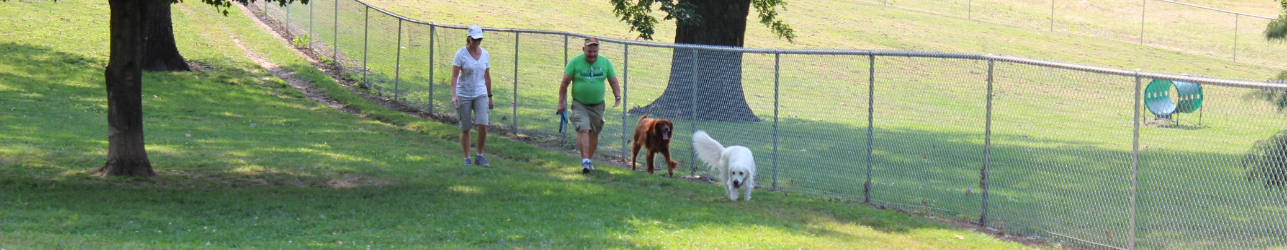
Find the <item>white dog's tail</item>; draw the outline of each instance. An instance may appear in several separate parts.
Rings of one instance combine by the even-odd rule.
[[[705,163],[713,168],[722,168],[725,166],[721,166],[721,158],[725,149],[724,146],[712,138],[705,131],[696,131],[692,137],[694,148],[698,157]]]

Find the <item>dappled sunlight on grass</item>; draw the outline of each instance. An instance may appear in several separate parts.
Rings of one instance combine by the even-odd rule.
[[[238,167],[232,170],[232,172],[239,173],[245,175],[257,175],[265,173],[266,169],[262,166],[254,165],[250,165]]]
[[[90,168],[86,168],[84,169],[75,169],[63,171],[61,174],[62,177],[79,176],[87,176],[95,170]]]
[[[485,192],[482,188],[473,186],[455,185],[448,188],[450,190],[454,192],[465,194],[469,194],[473,195],[482,194]]]

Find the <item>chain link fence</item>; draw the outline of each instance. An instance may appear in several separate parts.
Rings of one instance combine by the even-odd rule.
[[[671,149],[680,174],[711,174],[693,156],[690,137],[695,130],[705,130],[725,145],[743,145],[753,150],[761,188],[861,201],[949,217],[1093,248],[1126,249],[1142,248],[1263,249],[1287,246],[1287,161],[1287,133],[1281,143],[1270,139],[1285,129],[1287,116],[1271,99],[1287,90],[1287,84],[1228,80],[1093,67],[1002,56],[892,51],[822,50],[773,50],[681,45],[606,39],[600,55],[613,63],[623,88],[623,106],[607,109],[599,153],[628,160],[630,131],[641,116],[671,119],[676,127]],[[285,25],[297,42],[303,37],[315,53],[342,66],[344,77],[360,82],[382,96],[450,120],[456,114],[450,107],[449,77],[452,57],[465,43],[463,26],[439,25],[400,16],[353,0],[317,0],[308,5],[254,5],[250,7]],[[580,34],[537,30],[489,29],[483,47],[490,52],[496,107],[490,120],[496,130],[540,140],[570,142],[555,113],[558,85],[566,60],[580,54]],[[1150,85],[1175,82],[1197,84],[1201,97],[1197,104],[1176,86],[1157,93]],[[1155,113],[1152,106],[1178,103],[1181,111]]]

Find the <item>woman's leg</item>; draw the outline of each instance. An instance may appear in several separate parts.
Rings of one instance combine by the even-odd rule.
[[[459,105],[456,109],[459,122],[459,127],[461,131],[460,136],[460,142],[464,156],[467,158],[471,158],[470,149],[470,130],[475,122],[473,114],[477,111],[473,110],[474,104],[472,106],[473,98],[459,97]]]
[[[463,130],[465,131],[461,131],[460,138],[460,142],[464,155],[466,158],[471,157],[470,150],[470,131],[468,130]]]
[[[476,129],[478,130],[479,134],[477,141],[477,150],[478,154],[483,154],[487,136],[487,125],[476,125]]]
[[[482,96],[475,99],[469,104],[472,106],[474,127],[479,130],[479,135],[477,139],[477,153],[482,154],[484,150],[484,146],[486,141],[487,129],[489,122],[489,116],[488,97]]]

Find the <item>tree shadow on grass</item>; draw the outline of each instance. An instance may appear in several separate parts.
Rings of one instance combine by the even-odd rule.
[[[989,226],[1057,238],[1068,237],[1117,246],[1129,245],[1131,162],[1130,137],[1113,136],[1120,133],[1071,134],[1057,131],[1009,131],[993,129],[989,176]],[[1204,148],[1194,148],[1190,151],[1146,150],[1141,152],[1138,216],[1141,224],[1139,234],[1152,240],[1140,245],[1178,245],[1204,248],[1226,246],[1271,247],[1287,245],[1287,239],[1274,231],[1287,207],[1281,194],[1276,195],[1245,180],[1239,152],[1214,153]],[[983,166],[983,131],[954,133],[961,125],[945,124],[927,128],[873,128],[873,145],[871,198],[878,204],[887,204],[916,212],[923,212],[976,221],[982,212],[980,172]],[[867,137],[866,126],[784,118],[780,123],[776,183],[780,189],[860,201],[864,199]],[[772,124],[699,124],[698,128],[710,131],[726,145],[745,145],[756,153],[760,185],[768,184],[773,161]],[[1178,202],[1192,197],[1227,197],[1218,202]],[[690,143],[684,138],[679,138],[678,144]],[[1041,230],[1062,234],[1056,237]]]
[[[298,92],[250,65],[215,61],[202,63],[211,66],[212,71],[180,73],[146,73],[144,81],[144,119],[150,157],[163,178],[157,178],[163,183],[167,180],[199,182],[203,185],[281,185],[327,187],[382,182],[361,176],[356,166],[365,166],[367,162],[354,155],[364,150],[343,142],[371,134],[365,127],[377,127],[353,117],[309,101]],[[106,107],[102,85],[102,60],[87,58],[42,47],[17,44],[0,44],[6,56],[0,59],[0,93],[5,105],[0,128],[7,132],[0,134],[0,167],[4,167],[8,175],[20,176],[31,174],[45,178],[64,178],[81,176],[103,162],[106,151]],[[292,165],[294,169],[275,169],[262,167],[273,164]],[[331,158],[322,163],[310,159]],[[350,119],[333,122],[337,117]]]
[[[22,132],[5,135],[5,164],[0,169],[0,189],[4,189],[5,231],[23,231],[56,235],[103,236],[107,242],[195,247],[206,241],[225,247],[292,246],[281,239],[323,246],[340,242],[434,246],[507,246],[662,247],[676,244],[640,239],[654,229],[697,230],[710,227],[717,231],[759,226],[800,239],[819,235],[839,238],[851,235],[818,226],[800,226],[824,217],[848,223],[875,214],[882,218],[869,223],[880,230],[896,233],[941,226],[884,211],[850,207],[762,192],[753,202],[728,202],[710,193],[715,187],[618,171],[574,181],[547,176],[548,167],[567,158],[556,152],[538,153],[543,159],[517,159],[522,165],[492,169],[450,166],[454,159],[395,157],[453,150],[449,142],[366,122],[338,112],[321,110],[279,83],[258,79],[265,75],[243,70],[244,65],[216,65],[213,72],[148,74],[144,99],[150,149],[162,178],[95,178],[76,172],[93,167],[101,160],[104,144],[98,132],[104,113],[79,111],[102,109],[100,88],[94,84],[101,69],[89,67],[59,75],[44,72],[33,64],[57,65],[86,59],[38,47],[8,44],[2,47],[15,56],[0,61],[7,77],[36,75],[6,82],[2,94],[12,103],[13,115],[32,117],[3,124],[5,130]],[[327,172],[387,178],[397,182],[344,188],[316,188],[291,184],[291,179],[311,183],[328,180]],[[373,152],[363,146],[396,143],[390,138],[422,149],[415,152]],[[77,111],[88,113],[63,120],[50,120]],[[799,204],[820,204],[822,211],[800,208]],[[59,102],[37,99],[32,93],[52,99],[76,100]]]
[[[1130,150],[1128,137],[1115,137],[1121,141],[1104,141],[1114,133],[1083,135],[1072,132],[997,131],[993,136],[991,179],[991,226],[1022,232],[1052,236],[1041,229],[1101,244],[1123,246],[1129,243]],[[976,133],[951,132],[958,124],[939,125],[946,130],[876,128],[872,196],[877,203],[975,221],[982,212],[980,173],[983,164],[982,123]],[[865,177],[865,127],[801,119],[783,119],[781,129],[778,188],[805,193],[856,200],[862,200]],[[1185,239],[1167,239],[1153,244],[1203,245],[1206,239],[1230,239],[1242,233],[1265,239],[1244,242],[1246,246],[1282,246],[1286,240],[1273,236],[1271,219],[1282,204],[1248,210],[1211,206],[1200,208],[1141,208],[1141,216],[1152,220],[1155,227],[1142,228],[1139,235],[1185,235]],[[1141,164],[1142,175],[1194,161],[1210,163],[1191,172],[1159,173],[1159,178],[1206,187],[1204,176],[1221,176],[1210,194],[1238,196],[1241,204],[1263,204],[1272,200],[1273,196],[1244,190],[1240,167],[1236,166],[1237,152],[1209,153],[1197,149],[1174,156],[1161,156],[1145,152],[1143,158],[1157,157],[1157,165]],[[726,145],[745,145],[756,151],[762,185],[768,184],[768,166],[772,166],[772,126],[767,123],[723,124],[702,122],[697,129],[711,131]],[[1141,195],[1154,195],[1153,200],[1197,194],[1182,188],[1169,187],[1173,182],[1141,183]],[[1258,226],[1236,226],[1237,217],[1210,217],[1193,214],[1175,216],[1170,209],[1227,213],[1244,213],[1263,220]],[[686,133],[691,133],[686,121],[679,121],[672,151],[681,162],[689,159]],[[1226,231],[1185,229],[1198,217],[1210,219],[1204,225],[1234,229],[1240,233],[1230,234]],[[626,117],[627,127],[638,117]],[[620,135],[605,134],[600,138],[615,138]],[[605,146],[610,150],[617,145],[611,142]]]
[[[497,247],[516,246],[660,248],[679,244],[658,239],[740,232],[806,241],[823,237],[836,240],[871,237],[817,224],[861,225],[886,234],[909,234],[948,227],[857,204],[825,202],[788,193],[757,191],[754,201],[728,202],[720,187],[617,170],[581,176],[563,164],[570,158],[555,151],[501,149],[495,152],[505,158],[491,168],[457,166],[455,156],[451,141],[375,124],[312,104],[278,82],[264,81],[245,66],[228,65],[218,72],[149,75],[147,104],[150,148],[163,173],[174,175],[215,175],[214,181],[186,177],[167,180],[174,184],[92,179],[68,171],[88,168],[102,159],[103,140],[76,134],[105,127],[77,120],[103,120],[101,112],[62,120],[50,120],[96,104],[97,87],[86,87],[99,72],[94,68],[62,76],[29,77],[22,81],[5,81],[3,94],[21,114],[41,117],[4,124],[6,130],[23,132],[4,135],[5,164],[0,165],[0,189],[4,189],[5,231],[26,231],[58,234],[119,236],[120,243],[156,244],[194,247],[207,240],[224,247],[291,247],[283,239],[313,246],[340,246],[337,242],[424,246]],[[1080,232],[1076,236],[1115,244],[1122,241],[1122,193],[1120,182],[1122,150],[1103,150],[1095,142],[1043,139],[999,133],[994,138],[993,217],[1059,232]],[[880,152],[873,160],[873,196],[879,202],[913,208],[943,208],[971,214],[980,202],[963,191],[976,183],[981,134],[880,128],[874,133]],[[808,131],[828,137],[784,139],[780,151],[800,152],[782,156],[781,175],[778,183],[788,191],[857,197],[865,179],[865,155],[853,157],[855,147],[865,149],[865,127],[802,120],[784,122],[783,131]],[[1164,206],[1167,199],[1143,200],[1157,204],[1141,210],[1146,226],[1140,235],[1181,235],[1198,241],[1213,230],[1189,230],[1193,217],[1169,211],[1186,210],[1219,212],[1240,211],[1229,207]],[[770,167],[764,123],[717,126],[702,124],[727,145],[745,145],[754,149],[764,178]],[[24,65],[31,60],[54,64],[70,59],[52,50],[8,44],[5,48],[25,53],[24,60],[1,60],[8,75],[29,75],[43,68]],[[292,179],[307,183],[327,182],[348,176],[371,177],[373,183],[344,189],[293,185]],[[1157,171],[1144,173],[1145,179],[1192,182],[1192,176]],[[1179,192],[1165,185],[1145,186],[1141,191],[1198,196],[1220,193]],[[1243,225],[1232,236],[1274,232],[1264,227]],[[1212,216],[1203,225],[1228,230],[1229,217]],[[1197,159],[1237,158],[1230,155],[1185,153],[1182,157]],[[32,93],[80,102],[27,101]],[[1207,168],[1206,176],[1227,176],[1217,168]],[[789,247],[796,243],[765,243],[764,247]],[[1169,166],[1169,159],[1141,166]],[[1281,244],[1268,234],[1265,245]],[[1240,210],[1258,216],[1274,212]],[[392,146],[371,150],[371,145],[400,145]],[[1100,234],[1105,227],[1117,233]]]

